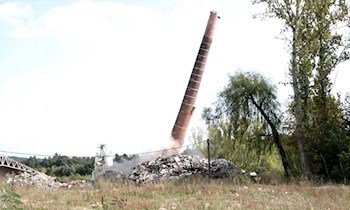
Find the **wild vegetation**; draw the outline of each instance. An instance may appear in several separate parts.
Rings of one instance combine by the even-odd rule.
[[[80,189],[60,189],[52,191],[47,191],[34,188],[25,188],[11,189],[3,187],[3,193],[0,193],[0,209],[7,209],[105,209],[321,209],[350,209],[350,204],[348,201],[350,194],[350,188],[347,186],[321,186],[323,187],[312,186],[307,183],[296,184],[262,185],[253,184],[249,183],[237,184],[231,180],[223,180],[217,181],[200,179],[200,180],[193,179],[176,183],[172,183],[153,185],[138,186],[126,183],[113,184],[105,182],[99,182],[94,188]]]
[[[328,180],[347,183],[350,177],[349,158],[350,149],[349,116],[349,94],[345,98],[339,94],[335,95],[331,93],[333,85],[330,78],[331,74],[339,64],[349,59],[348,25],[349,21],[349,6],[345,0],[339,0],[309,1],[305,0],[254,0],[253,4],[262,4],[267,7],[263,17],[269,17],[281,20],[284,26],[281,34],[287,42],[290,55],[289,76],[287,84],[291,85],[293,92],[292,99],[287,110],[280,110],[276,95],[276,88],[265,76],[250,72],[241,72],[230,75],[229,84],[219,93],[217,102],[203,111],[203,118],[207,123],[208,136],[212,143],[212,151],[215,156],[224,157],[240,165],[258,169],[265,168],[261,172],[279,170],[275,163],[277,157],[282,166],[286,177],[293,176],[315,179]],[[344,25],[347,28],[340,33],[339,28],[344,29]],[[201,148],[205,152],[207,148]]]

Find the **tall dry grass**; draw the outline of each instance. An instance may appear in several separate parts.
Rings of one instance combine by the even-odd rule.
[[[61,189],[50,191],[33,188],[32,187],[11,189],[21,196],[22,203],[19,207],[25,209],[138,209],[243,209],[350,209],[350,186],[336,185],[314,186],[309,183],[268,185],[264,185],[249,183],[239,184],[231,180],[211,180],[196,178],[197,179],[186,180],[171,183],[148,185],[138,185],[127,183],[112,183],[101,181],[97,183],[92,188],[76,189]],[[0,201],[0,208],[6,204]]]

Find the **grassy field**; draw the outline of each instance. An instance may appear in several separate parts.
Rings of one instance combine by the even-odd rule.
[[[17,201],[14,195],[7,195],[10,199],[4,199],[9,192],[1,194],[0,209],[10,209],[15,206],[18,209],[157,209],[161,210],[170,209],[279,209],[313,209],[317,210],[322,209],[350,209],[350,186],[336,185],[312,186],[308,183],[271,185],[251,184],[238,184],[228,181],[222,181],[194,180],[177,183],[173,183],[137,186],[133,184],[114,184],[102,182],[91,188],[79,189],[60,189],[51,191],[47,191],[33,188],[27,188],[9,189],[20,196]],[[19,199],[21,204],[14,205]]]

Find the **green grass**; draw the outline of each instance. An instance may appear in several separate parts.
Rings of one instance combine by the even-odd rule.
[[[56,177],[56,180],[60,182],[67,182],[77,180],[82,180],[91,181],[91,175],[82,175],[74,174],[76,175],[66,176]]]
[[[47,191],[34,188],[24,188],[12,189],[12,191],[20,196],[21,201],[16,207],[26,209],[164,209],[255,209],[345,209],[350,209],[350,187],[342,185],[334,185],[314,186],[308,182],[300,183],[272,185],[265,185],[248,183],[242,184],[238,184],[230,180],[203,180],[198,179],[162,184],[137,186],[137,185],[125,183],[113,184],[105,182],[99,182],[93,187],[85,189],[60,189],[52,191]],[[0,209],[7,205],[2,201],[0,201]]]

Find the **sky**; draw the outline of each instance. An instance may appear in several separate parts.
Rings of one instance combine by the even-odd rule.
[[[160,149],[167,145],[194,63],[211,9],[217,11],[221,18],[217,23],[213,41],[196,103],[196,108],[188,130],[185,144],[190,143],[191,130],[205,125],[200,118],[203,108],[215,102],[218,92],[225,86],[229,74],[238,71],[255,71],[263,74],[278,86],[278,96],[282,105],[286,105],[292,92],[289,87],[285,87],[279,83],[288,82],[288,49],[285,41],[280,38],[281,22],[272,19],[266,20],[254,19],[253,15],[263,11],[263,6],[252,5],[250,0],[137,0],[75,1],[71,0],[53,1],[42,0],[0,1],[0,151],[53,155],[55,153],[71,156],[95,156],[99,144],[105,144],[114,153],[140,153]],[[340,92],[344,95],[350,88],[349,79],[349,64],[345,63],[338,67],[332,77],[335,82],[333,92]]]

